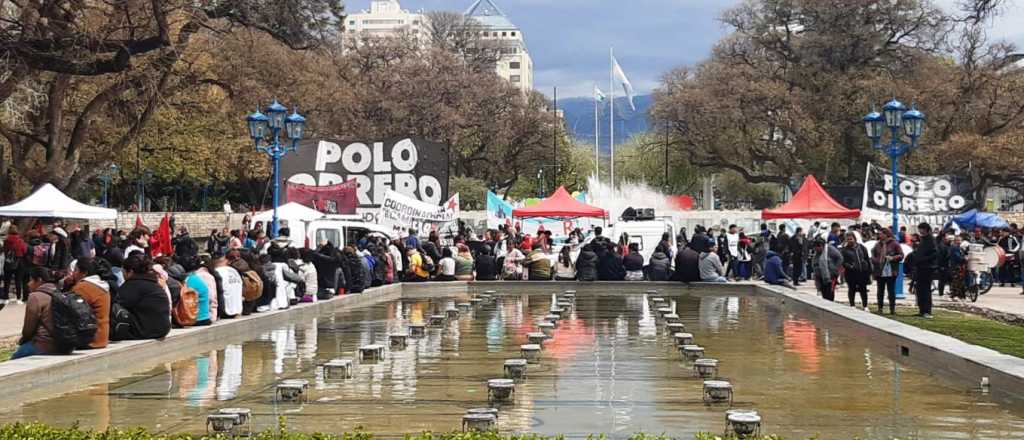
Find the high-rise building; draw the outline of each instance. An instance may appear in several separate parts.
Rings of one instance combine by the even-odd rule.
[[[467,10],[464,15],[472,18],[479,22],[483,29],[483,38],[498,42],[501,54],[496,66],[496,73],[500,76],[525,93],[533,90],[533,62],[528,50],[521,30],[513,24],[495,3],[491,0],[477,0]]]
[[[424,14],[402,9],[398,0],[373,0],[370,9],[351,14],[346,19],[345,31],[347,35],[354,35],[363,34],[383,37],[396,36],[405,31],[417,38],[426,38],[427,34],[426,18]]]

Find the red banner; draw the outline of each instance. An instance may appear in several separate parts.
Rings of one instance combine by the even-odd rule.
[[[358,202],[357,195],[358,182],[354,179],[344,183],[327,186],[309,186],[290,182],[286,183],[287,201],[301,204],[319,211],[325,214],[333,214],[348,215],[355,214]]]

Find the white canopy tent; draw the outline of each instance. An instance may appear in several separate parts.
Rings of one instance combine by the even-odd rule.
[[[0,217],[45,217],[96,220],[117,220],[117,210],[92,206],[81,203],[69,197],[52,185],[46,184],[24,199],[11,205],[0,207]]]
[[[278,218],[281,220],[287,220],[290,222],[306,222],[324,218],[325,214],[301,204],[292,202],[278,207]],[[269,210],[256,214],[251,220],[255,222],[260,221],[266,223],[272,222],[274,210]]]

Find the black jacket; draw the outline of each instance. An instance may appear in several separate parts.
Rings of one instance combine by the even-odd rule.
[[[700,232],[695,234],[692,238],[689,243],[689,248],[692,249],[699,254],[707,252],[710,248],[711,238],[703,232]]]
[[[701,280],[699,267],[700,261],[700,256],[693,248],[685,248],[680,251],[675,260],[675,271],[671,280],[687,283],[699,282]]]
[[[343,261],[341,254],[331,245],[326,245],[317,251],[310,253],[311,259],[317,271],[318,285],[319,289],[336,288],[336,280],[335,273],[340,267]]]
[[[598,277],[598,257],[591,247],[587,246],[581,252],[577,258],[576,264],[577,278],[578,281],[597,281]]]
[[[155,274],[147,274],[130,278],[119,288],[117,302],[129,312],[132,316],[130,332],[130,339],[157,339],[165,337],[171,329],[170,310],[170,305],[167,294],[158,282]]]
[[[663,252],[657,251],[652,256],[649,264],[648,275],[651,281],[668,281],[671,269],[671,261],[668,256],[668,255]]]
[[[498,273],[498,269],[495,258],[489,254],[479,254],[475,260],[476,280],[481,281],[493,281],[497,280]]]
[[[195,242],[189,234],[178,235],[172,242],[175,251],[175,255],[183,257],[190,256],[197,256],[199,249]]]
[[[598,259],[598,265],[597,269],[599,281],[620,281],[624,280],[626,274],[620,257],[613,252],[605,251]]]
[[[921,239],[920,243],[913,253],[913,264],[918,272],[932,271],[936,268],[936,264],[938,255],[938,251],[935,238],[930,235],[923,235]]]
[[[871,259],[867,250],[862,244],[857,244],[852,248],[844,246],[840,249],[843,259],[843,266],[846,272],[846,278],[851,279],[862,280],[867,281],[873,272]]]
[[[346,293],[360,293],[364,291],[367,283],[365,270],[363,264],[363,258],[357,254],[344,255],[344,272],[346,283]]]
[[[623,258],[623,266],[626,271],[642,271],[644,267],[644,259],[642,255],[636,253],[632,253]]]

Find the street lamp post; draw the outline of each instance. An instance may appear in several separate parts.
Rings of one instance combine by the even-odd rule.
[[[102,205],[104,208],[108,208],[109,202],[109,188],[114,176],[118,170],[118,166],[115,164],[111,164],[107,171],[102,173],[99,178],[103,185],[102,190]]]
[[[883,113],[873,111],[863,118],[867,136],[871,139],[873,148],[885,152],[891,161],[892,195],[892,228],[894,237],[899,237],[900,184],[898,171],[900,158],[910,152],[918,148],[918,140],[922,134],[925,120],[925,115],[913,106],[909,111],[904,104],[894,99],[883,106]],[[896,292],[897,298],[903,298],[903,265],[901,261],[897,275]],[[887,126],[890,131],[890,138],[887,144],[882,143],[883,132]],[[903,133],[911,139],[909,144],[902,141]]]
[[[266,115],[258,110],[246,118],[250,134],[257,151],[267,154],[272,161],[273,173],[273,217],[270,232],[270,238],[276,238],[278,234],[278,213],[280,186],[280,159],[289,152],[296,151],[305,131],[306,119],[295,111],[289,116],[285,116],[287,109],[275,100],[272,104],[265,109]],[[280,136],[282,129],[290,143],[281,144]]]

